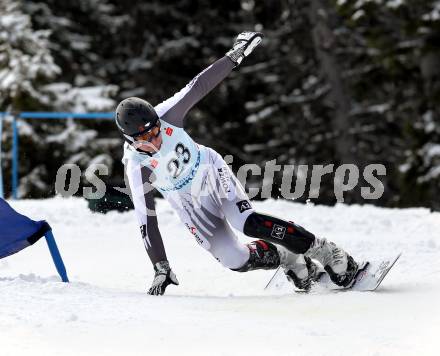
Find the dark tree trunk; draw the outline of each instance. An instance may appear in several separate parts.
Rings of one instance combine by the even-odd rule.
[[[355,154],[355,143],[353,137],[350,133],[351,126],[350,121],[351,98],[348,94],[343,82],[341,69],[336,58],[335,51],[335,38],[329,23],[330,12],[328,8],[325,0],[311,0],[310,5],[309,18],[313,28],[312,32],[313,36],[314,45],[317,57],[320,63],[321,74],[326,78],[331,88],[329,94],[329,98],[334,108],[334,118],[332,122],[332,127],[338,138],[335,141],[335,152],[341,163],[358,163]]]

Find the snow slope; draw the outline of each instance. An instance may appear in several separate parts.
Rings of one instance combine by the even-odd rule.
[[[158,218],[171,264],[180,282],[178,287],[170,286],[165,297],[149,297],[145,292],[152,279],[153,272],[142,243],[133,212],[102,215],[90,213],[84,200],[55,198],[47,200],[10,201],[15,209],[35,219],[46,219],[51,223],[72,283],[64,284],[59,281],[43,240],[18,254],[0,261],[0,355],[196,355],[437,355],[440,348],[440,238],[440,214],[423,209],[383,209],[370,206],[345,206],[327,207],[295,204],[290,202],[269,200],[255,205],[258,210],[294,220],[318,235],[327,237],[343,245],[358,259],[385,256],[403,251],[403,256],[376,293],[351,292],[334,294],[326,292],[304,295],[274,291],[267,293],[262,290],[273,271],[258,271],[241,274],[224,269],[196,243],[166,202],[157,199]]]

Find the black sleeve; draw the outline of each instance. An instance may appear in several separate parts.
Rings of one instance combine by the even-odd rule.
[[[150,259],[153,265],[160,261],[167,260],[164,245],[158,226],[157,218],[153,193],[154,189],[150,182],[152,171],[136,162],[128,161],[125,167],[125,171],[129,185],[132,199],[139,224],[143,241]]]
[[[189,110],[224,79],[229,75],[235,65],[229,57],[224,56],[200,73],[188,83],[185,87],[170,98],[155,107],[156,110],[160,118],[171,124],[179,127],[183,127],[183,122],[186,115]]]

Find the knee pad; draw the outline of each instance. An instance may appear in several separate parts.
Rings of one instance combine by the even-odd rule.
[[[283,246],[295,253],[302,254],[308,250],[315,240],[315,236],[311,233],[302,227],[293,223],[265,214],[254,212],[247,217],[244,225],[243,232],[248,236],[266,240]]]

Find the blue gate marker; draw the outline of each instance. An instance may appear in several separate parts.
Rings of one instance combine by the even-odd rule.
[[[4,113],[0,113],[0,198],[4,198],[4,188],[3,183],[2,164],[2,132],[3,120],[3,116],[6,114]]]
[[[23,215],[16,212],[4,199],[0,199],[0,259],[16,253],[38,241],[41,237],[45,236],[54,264],[63,282],[69,282],[64,264],[55,241],[51,228],[46,221],[35,221]]]

